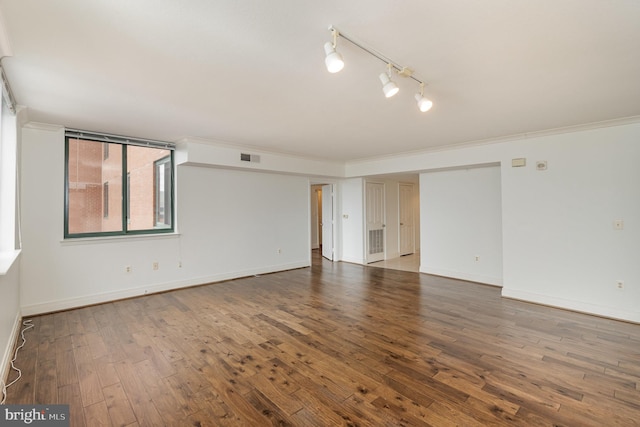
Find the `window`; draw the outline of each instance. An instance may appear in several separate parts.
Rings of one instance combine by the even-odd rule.
[[[155,204],[154,214],[156,227],[166,227],[171,225],[172,220],[170,207],[171,205],[171,188],[169,184],[171,183],[171,175],[172,169],[170,155],[154,162],[154,190]]]
[[[16,170],[18,166],[17,157],[16,117],[7,103],[0,99],[0,252],[9,253],[19,248],[19,240],[15,238],[17,237],[16,222],[16,204],[18,188],[16,184]],[[0,260],[0,276],[6,266],[1,258]]]
[[[65,153],[65,238],[88,237],[111,235],[159,233],[173,232],[173,145],[164,143],[68,130],[66,134]]]

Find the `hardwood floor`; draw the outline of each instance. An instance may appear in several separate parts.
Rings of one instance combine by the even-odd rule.
[[[17,362],[25,377],[9,390],[7,403],[69,403],[73,426],[261,426],[265,425],[326,426],[449,426],[523,425],[530,426],[632,426],[640,424],[640,325],[621,322],[504,299],[497,288],[409,272],[327,262],[314,255],[314,267],[247,278],[36,317]]]
[[[400,270],[414,272],[420,272],[420,255],[419,251],[417,251],[412,254],[390,259],[385,260],[368,264],[368,266],[374,267],[378,267],[388,269]]]

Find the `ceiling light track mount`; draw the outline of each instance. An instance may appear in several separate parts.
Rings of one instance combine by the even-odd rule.
[[[387,66],[387,73],[381,73],[379,77],[382,83],[384,93],[387,98],[396,94],[399,90],[398,86],[392,81],[392,70],[401,77],[410,78],[419,84],[419,92],[415,95],[420,111],[425,112],[430,109],[433,103],[424,96],[424,90],[426,83],[415,75],[413,69],[401,65],[375,50],[366,46],[340,31],[331,24],[328,29],[332,35],[332,42],[325,43],[325,63],[329,72],[334,73],[339,72],[344,66],[344,62],[341,54],[336,51],[338,38],[346,40],[355,46],[381,61]]]

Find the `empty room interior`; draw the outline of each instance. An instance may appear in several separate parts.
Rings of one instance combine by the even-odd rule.
[[[635,426],[640,420],[640,3],[630,0],[454,1],[247,1],[0,0],[0,59],[3,95],[0,128],[0,380],[4,421],[55,406],[70,426],[207,426],[230,425],[333,426]]]

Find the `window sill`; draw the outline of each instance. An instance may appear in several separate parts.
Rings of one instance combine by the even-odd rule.
[[[0,252],[0,276],[6,275],[17,259],[21,251],[19,250],[15,250],[9,251]]]
[[[173,232],[175,233],[150,234],[128,235],[96,237],[87,237],[71,238],[65,239],[60,242],[62,246],[89,245],[89,244],[118,243],[128,241],[140,241],[166,239],[176,239],[180,237],[179,233]]]

